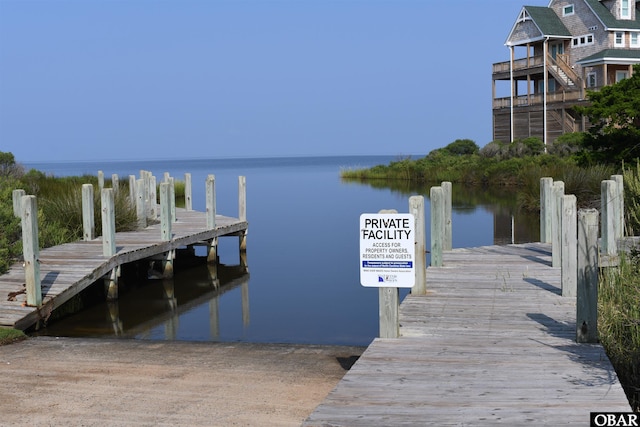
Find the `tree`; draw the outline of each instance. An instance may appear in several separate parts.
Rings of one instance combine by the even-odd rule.
[[[455,155],[467,155],[474,154],[478,153],[479,149],[478,145],[472,140],[468,139],[458,139],[445,147],[444,150],[450,154]]]
[[[613,85],[604,87],[599,92],[589,91],[587,95],[591,105],[584,107],[575,107],[578,112],[588,117],[593,126],[585,136],[583,144],[589,151],[582,154],[585,162],[619,163],[640,157],[640,64],[634,66],[632,76]]]
[[[11,152],[4,152],[0,151],[0,177],[17,177],[21,176],[23,172],[23,168],[18,164],[16,164],[14,156]]]

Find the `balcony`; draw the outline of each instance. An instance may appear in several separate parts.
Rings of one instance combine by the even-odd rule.
[[[581,91],[577,90],[575,91],[564,91],[552,92],[547,94],[547,104],[566,102],[575,102],[584,101]],[[514,107],[542,106],[543,102],[543,94],[538,93],[536,94],[525,95],[514,97]],[[495,98],[493,101],[493,109],[511,108],[511,97],[504,97],[502,98]]]
[[[514,72],[518,71],[525,70],[537,67],[542,67],[544,64],[544,56],[540,55],[541,56],[535,56],[524,58],[514,60],[513,67]],[[510,73],[510,61],[501,62],[493,64],[493,74]]]

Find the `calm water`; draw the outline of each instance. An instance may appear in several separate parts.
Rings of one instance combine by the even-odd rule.
[[[50,325],[44,332],[51,335],[90,336],[119,335],[144,339],[172,339],[198,341],[227,341],[367,345],[378,333],[378,290],[363,287],[359,284],[359,216],[363,213],[375,213],[382,209],[396,209],[400,212],[408,212],[408,198],[415,194],[425,194],[427,225],[429,220],[428,186],[411,187],[404,184],[397,188],[341,181],[340,169],[387,164],[394,156],[357,157],[337,157],[112,162],[104,163],[36,163],[24,165],[59,176],[93,174],[102,169],[107,178],[116,173],[122,181],[143,169],[152,171],[159,178],[166,172],[181,180],[186,172],[192,173],[194,210],[205,210],[205,180],[207,173],[216,175],[217,213],[229,216],[238,215],[237,177],[244,174],[247,181],[247,214],[249,225],[247,256],[249,276],[239,269],[238,240],[232,237],[221,238],[219,252],[221,264],[217,272],[222,284],[218,290],[211,286],[209,270],[205,267],[178,268],[172,282],[153,281],[129,284],[117,304],[99,304]],[[466,190],[453,186],[453,246],[458,247],[487,245],[538,240],[538,219],[517,214],[514,195]]]

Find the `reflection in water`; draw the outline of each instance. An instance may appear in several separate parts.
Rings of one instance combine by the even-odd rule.
[[[493,244],[498,245],[517,243],[523,243],[539,241],[539,213],[524,211],[519,206],[517,191],[511,187],[471,187],[460,184],[452,184],[452,208],[455,215],[472,215],[479,209],[483,209],[493,214],[494,235]],[[411,195],[422,195],[428,199],[431,187],[440,185],[436,183],[420,183],[398,180],[394,181],[376,180],[348,180],[342,179],[343,183],[367,185],[373,188],[388,189],[408,199]],[[454,221],[454,227],[461,223]]]
[[[180,338],[180,318],[195,309],[207,306],[209,313],[210,340],[216,340],[220,334],[220,298],[226,293],[236,288],[240,288],[242,297],[242,318],[246,327],[249,323],[249,277],[246,265],[230,266],[201,262],[194,266],[178,269],[173,278],[155,279],[141,281],[131,276],[123,276],[121,281],[124,285],[117,300],[98,302],[90,308],[52,323],[37,333],[42,335],[88,336],[101,337],[144,338],[174,340]],[[98,300],[99,290],[90,290],[81,297],[85,300]]]

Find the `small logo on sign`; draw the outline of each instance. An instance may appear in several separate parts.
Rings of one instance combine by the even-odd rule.
[[[390,283],[399,281],[398,280],[397,275],[379,275],[378,278],[378,282],[385,283],[383,282],[388,282]]]

